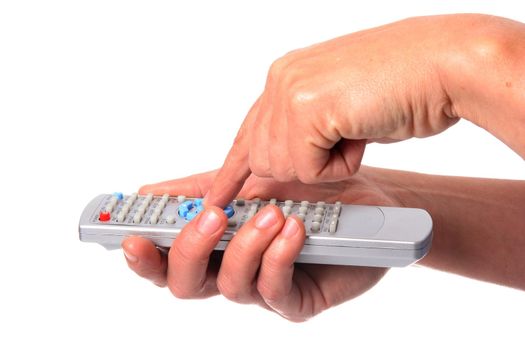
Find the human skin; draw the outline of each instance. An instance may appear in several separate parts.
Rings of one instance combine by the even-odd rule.
[[[434,176],[359,166],[366,143],[398,141],[413,137],[426,137],[444,131],[462,117],[487,130],[525,158],[525,106],[524,85],[525,29],[523,24],[502,18],[482,15],[452,15],[414,18],[342,37],[288,54],[272,64],[265,89],[248,114],[220,171],[143,187],[140,192],[180,194],[205,197],[206,210],[187,226],[173,244],[168,257],[164,256],[147,240],[135,236],[122,243],[129,266],[140,275],[161,286],[167,285],[175,296],[182,298],[202,298],[220,293],[238,303],[256,303],[294,321],[302,321],[330,307],[359,295],[377,283],[387,270],[375,268],[293,264],[304,239],[304,227],[296,217],[284,219],[276,207],[266,208],[240,230],[219,260],[211,252],[227,224],[221,208],[236,196],[269,198],[318,200],[425,208],[434,219],[434,240],[431,252],[420,264],[474,278],[525,290],[525,260],[522,253],[525,246],[524,181]]]
[[[348,35],[292,52],[275,61],[269,71],[265,89],[246,117],[220,172],[205,199],[206,204],[223,206],[233,199],[250,173],[283,181],[299,180],[305,184],[344,180],[358,171],[366,143],[375,141],[390,142],[416,137],[426,137],[442,132],[461,118],[467,119],[498,137],[521,156],[525,158],[525,59],[525,25],[508,19],[488,15],[463,14],[412,18]]]
[[[129,267],[139,275],[161,286],[167,285],[175,296],[181,298],[202,298],[220,294],[233,301],[241,303],[256,303],[293,321],[304,321],[322,311],[358,296],[376,284],[387,270],[381,268],[304,264],[294,264],[304,240],[304,225],[294,216],[285,219],[276,207],[268,206],[241,229],[227,247],[221,259],[215,259],[212,252],[227,225],[227,219],[220,208],[208,207],[204,213],[213,212],[219,218],[217,228],[211,235],[203,235],[197,228],[201,215],[188,224],[173,244],[167,256],[160,253],[150,241],[139,237],[130,237],[122,243]],[[434,219],[434,244],[428,254],[419,264],[469,277],[525,290],[525,260],[522,255],[525,248],[525,218],[522,211],[525,206],[525,181],[439,176],[368,167],[363,166],[359,172],[347,180],[316,185],[306,185],[298,181],[282,183],[270,178],[261,178],[251,175],[239,195],[246,198],[286,198],[302,200],[353,203],[425,208]],[[208,190],[216,175],[216,171],[142,187],[141,192],[161,195],[165,193],[201,197]],[[266,229],[254,229],[259,214],[269,211],[274,214],[276,224]],[[290,239],[284,232],[291,223],[297,230]]]

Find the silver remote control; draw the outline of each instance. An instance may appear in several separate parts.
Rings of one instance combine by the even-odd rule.
[[[251,199],[253,200],[236,199],[224,209],[228,218],[228,228],[215,249],[224,250],[236,231],[264,205],[273,204],[280,207],[285,216],[296,215],[304,222],[307,237],[303,248],[296,262],[305,263],[365,266],[388,267],[403,267],[415,262],[425,256],[430,249],[432,237],[432,219],[427,212],[421,209],[355,205],[349,205],[338,202],[331,204],[323,202],[303,202]],[[159,247],[169,247],[185,225],[203,209],[202,199],[179,196],[172,197],[167,194],[160,196],[132,194],[126,197],[120,193],[98,195],[86,206],[80,218],[79,229],[80,240],[84,242],[96,242],[109,249],[120,248],[121,243],[127,236],[138,235],[148,238]]]

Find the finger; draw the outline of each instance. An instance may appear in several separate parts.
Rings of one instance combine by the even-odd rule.
[[[178,179],[166,181],[148,185],[142,186],[139,191],[140,194],[152,193],[155,195],[161,195],[167,193],[171,195],[184,195],[194,197],[203,197],[208,191],[212,183],[216,176],[218,171],[214,170],[209,172],[201,173]]]
[[[158,250],[152,242],[142,237],[133,236],[126,239],[121,243],[128,266],[138,275],[153,282],[160,287],[164,287],[166,284],[167,257]]]
[[[216,279],[216,275],[210,270],[208,270],[209,260],[213,250],[219,241],[225,230],[227,225],[227,218],[223,210],[217,207],[209,207],[184,227],[184,228],[172,245],[169,254],[167,279],[168,277],[168,286],[173,294],[179,298],[203,298],[217,294]]]
[[[263,253],[270,244],[275,236],[279,233],[284,222],[284,218],[279,208],[273,205],[268,205],[261,210],[258,214],[244,225],[236,234],[226,248],[217,281],[217,285],[221,293],[227,298],[233,301],[241,303],[248,303],[257,302],[257,295],[255,285],[255,280],[261,261]]]
[[[323,144],[305,143],[300,145],[304,154],[309,155],[306,157],[292,157],[295,170],[300,181],[304,183],[311,184],[323,182],[332,182],[344,180],[353,175],[358,171],[364,152],[366,144],[366,140],[343,140],[331,145],[327,142]],[[299,147],[296,139],[289,139],[293,150]]]
[[[228,154],[223,165],[219,171],[205,199],[205,205],[215,205],[221,207],[226,207],[237,194],[243,186],[245,181],[251,173],[249,166],[249,154],[250,138],[254,120],[256,119],[259,109],[260,97],[252,107],[240,128],[233,145]]]
[[[257,126],[253,128],[252,135],[250,141],[249,165],[251,172],[257,176],[262,177],[271,177],[271,171],[268,155],[268,151],[270,143],[269,134],[271,126],[272,113],[271,112],[271,102],[265,93],[260,104],[261,106],[255,111],[256,117],[254,124]],[[264,113],[260,113],[260,109],[266,112]]]
[[[268,146],[268,155],[271,172],[272,177],[278,181],[283,182],[289,182],[297,179],[293,167],[293,163],[289,147],[288,146],[288,119],[285,115],[285,113],[274,113],[272,117],[269,139],[270,137],[270,142]],[[303,152],[298,152],[293,155],[300,157],[303,157]]]
[[[257,290],[266,303],[275,311],[284,317],[294,320],[298,320],[303,298],[297,285],[293,283],[294,267],[294,262],[297,258],[304,244],[305,238],[305,231],[304,226],[298,218],[293,216],[288,218],[282,230],[273,241],[264,254],[257,282]]]

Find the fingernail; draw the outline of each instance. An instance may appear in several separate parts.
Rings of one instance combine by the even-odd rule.
[[[286,238],[288,238],[292,237],[299,231],[299,227],[295,219],[288,218],[281,232],[281,235]]]
[[[126,258],[129,262],[134,263],[138,262],[138,258],[134,255],[128,252],[124,249],[123,250],[124,254]]]
[[[197,224],[197,229],[200,233],[207,234],[212,234],[216,232],[220,228],[221,224],[221,218],[212,210],[205,210],[201,215]]]
[[[270,227],[277,223],[278,219],[278,218],[275,212],[272,208],[272,207],[267,206],[264,208],[257,214],[255,222],[255,227],[259,229],[265,229]]]

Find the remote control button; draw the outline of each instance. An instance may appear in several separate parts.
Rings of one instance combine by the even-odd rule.
[[[337,229],[338,221],[337,219],[333,219],[333,221],[332,219],[329,225],[329,233],[335,233]]]
[[[144,199],[143,204],[144,206],[144,203],[147,207],[150,204],[153,198],[153,194],[152,193],[148,193]]]
[[[142,219],[142,214],[141,216],[140,212],[139,212],[135,213],[135,214],[133,218],[133,222],[136,224],[139,224],[140,223]]]
[[[286,205],[284,206],[292,207],[294,203],[292,200],[285,200],[284,204]]]
[[[325,204],[325,202],[323,201],[318,201],[316,204],[317,207],[324,208]]]
[[[232,216],[236,213],[235,212],[232,206],[230,205],[228,205],[224,210],[225,213],[228,218],[234,217]]]
[[[124,222],[127,214],[127,212],[125,212],[121,211],[117,216],[117,222],[122,223],[120,222]]]
[[[169,224],[171,224],[175,223],[175,216],[173,215],[168,215],[166,218],[166,222]]]
[[[150,224],[156,224],[158,221],[158,215],[155,213],[153,213],[150,217]]]
[[[325,209],[320,207],[316,207],[314,211],[315,214],[319,215],[323,215],[325,210]]]
[[[289,206],[284,206],[282,209],[283,213],[285,216],[290,214],[292,208]]]
[[[273,205],[277,205],[277,200],[276,198],[272,198],[271,200],[270,198],[269,204]]]
[[[257,212],[258,208],[258,204],[256,203],[252,203],[250,207],[250,211]]]
[[[237,199],[235,203],[237,206],[241,207],[245,205],[245,200],[243,199]]]
[[[237,222],[236,220],[232,218],[233,219],[229,219],[228,222],[228,227],[233,227],[237,226]]]
[[[299,214],[301,214],[306,215],[308,208],[303,206],[299,208]]]
[[[319,232],[320,228],[320,223],[318,222],[313,222],[311,226],[311,232],[315,233]]]
[[[301,207],[308,207],[309,203],[308,201],[301,201]]]
[[[180,196],[177,196],[177,199],[178,203],[181,203],[185,201],[186,200],[186,196],[182,195],[178,195]]]
[[[322,216],[323,215],[315,214],[313,218],[313,221],[316,222],[320,223],[322,220]]]
[[[334,206],[334,207],[333,211],[334,215],[339,215],[341,211],[341,207],[339,206]]]
[[[105,222],[110,220],[111,218],[110,212],[106,211],[101,211],[99,215],[99,221]]]
[[[305,214],[301,213],[300,213],[296,216],[298,216],[298,218],[304,222],[305,218]]]
[[[162,212],[162,208],[157,207],[154,211],[153,214],[158,215],[156,216],[161,216]]]
[[[122,192],[114,192],[113,195],[113,197],[117,199],[118,200],[122,200],[124,197]]]
[[[193,210],[195,211],[191,211],[186,214],[185,219],[188,221],[190,221],[194,219],[199,213],[197,210]]]
[[[261,201],[261,199],[259,198],[256,198],[252,199],[252,202],[257,204],[260,205]]]

